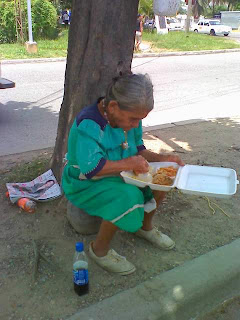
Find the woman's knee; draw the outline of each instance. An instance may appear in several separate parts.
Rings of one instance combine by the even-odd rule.
[[[143,203],[144,201],[143,193],[141,192],[139,188],[133,185],[128,184],[127,183],[121,191],[121,194],[123,199],[127,199],[128,197],[132,199],[136,199],[136,201]]]

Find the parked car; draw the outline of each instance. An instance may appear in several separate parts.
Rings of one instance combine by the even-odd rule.
[[[191,30],[195,32],[203,33],[213,35],[211,36],[217,35],[221,35],[228,36],[232,29],[231,27],[221,24],[219,20],[200,20],[199,22],[191,27]]]
[[[149,31],[153,31],[154,29],[155,27],[156,29],[155,22],[152,18],[152,20],[146,20],[144,24],[143,25],[144,29],[145,29]]]
[[[170,31],[173,30],[182,30],[182,26],[180,22],[175,18],[167,18],[166,21],[168,30]]]

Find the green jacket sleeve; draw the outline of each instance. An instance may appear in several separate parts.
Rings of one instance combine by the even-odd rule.
[[[103,136],[103,132],[98,124],[91,120],[83,120],[79,125],[77,129],[78,135],[77,133],[76,150],[76,157],[78,165],[82,174],[83,174],[89,179],[96,175],[103,167],[106,162],[106,154],[104,150],[102,142]]]

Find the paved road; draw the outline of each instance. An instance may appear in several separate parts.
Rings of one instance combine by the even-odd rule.
[[[240,52],[232,53],[185,56],[143,58],[133,59],[133,71],[138,72],[149,73],[154,83],[155,109],[143,122],[145,127],[184,120],[226,116],[239,115],[240,87],[239,77],[240,71]],[[65,66],[65,62],[49,62],[45,63],[2,64],[2,76],[16,82],[16,89],[0,90],[0,155],[10,154],[53,146],[55,142],[59,110],[62,101],[63,91]]]

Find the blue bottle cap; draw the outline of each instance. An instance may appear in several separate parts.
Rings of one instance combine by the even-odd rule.
[[[82,242],[77,242],[76,245],[76,251],[81,252],[84,250],[84,246]]]

